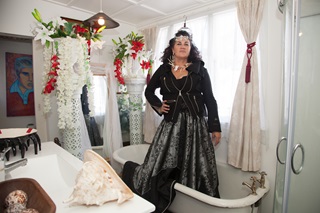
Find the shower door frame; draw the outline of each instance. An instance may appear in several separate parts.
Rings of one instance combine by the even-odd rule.
[[[282,127],[276,153],[278,159],[276,183],[280,182],[284,186],[275,188],[275,202],[273,212],[276,213],[280,212],[285,213],[287,212],[289,200],[289,195],[291,179],[291,166],[292,148],[294,145],[294,135],[295,123],[297,84],[297,73],[299,40],[297,36],[299,31],[300,5],[300,0],[286,0],[279,8],[284,15],[285,24],[283,34],[284,51],[283,78],[282,99],[283,97],[282,110]],[[284,145],[286,145],[284,160],[279,155],[279,147]],[[280,205],[281,209],[276,208],[276,204]],[[281,201],[277,200],[279,197],[280,194]]]

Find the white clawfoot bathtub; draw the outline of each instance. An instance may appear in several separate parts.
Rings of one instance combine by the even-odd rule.
[[[264,189],[259,187],[259,183],[255,184],[257,185],[256,195],[251,194],[251,190],[246,186],[242,185],[243,182],[252,183],[249,177],[254,176],[260,179],[260,175],[258,173],[248,172],[244,172],[238,169],[236,169],[224,163],[217,162],[217,166],[219,178],[219,190],[221,198],[219,199],[204,194],[178,183],[175,184],[176,196],[169,209],[171,211],[177,213],[192,213],[196,212],[213,213],[251,213],[249,212],[257,213],[262,198],[269,190],[269,183],[266,178]],[[122,165],[129,160],[140,164],[143,163],[144,159],[149,147],[149,144],[141,144],[139,145],[133,145],[127,146],[115,151],[113,154],[113,158]]]

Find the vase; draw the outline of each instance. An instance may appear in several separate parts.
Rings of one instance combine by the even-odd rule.
[[[145,79],[144,74],[141,68],[140,62],[138,59],[134,59],[131,57],[129,57],[124,59],[124,65],[122,68],[122,73],[125,79],[141,79],[141,81],[144,77]]]
[[[146,83],[146,79],[144,78],[124,78],[126,87],[127,87],[127,91],[129,95],[130,107],[129,113],[130,135],[130,144],[133,145],[139,144],[143,143],[143,126],[142,105],[142,94]]]
[[[68,128],[68,127],[62,130],[62,134],[63,140],[62,147],[70,153],[81,160],[83,159],[83,155],[81,139],[81,128],[80,117],[80,113],[82,113],[80,97],[82,91],[79,90],[74,93],[74,95],[71,100],[72,104],[72,109],[71,116],[72,118],[73,128]]]

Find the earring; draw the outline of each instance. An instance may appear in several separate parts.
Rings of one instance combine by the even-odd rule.
[[[180,66],[175,65],[174,60],[175,62],[175,57],[173,53],[170,57],[169,59],[168,57],[169,65],[171,65],[171,66],[175,72],[176,71],[177,71],[179,67]]]
[[[175,60],[175,54],[174,53],[170,56],[169,61],[171,64],[174,64]]]

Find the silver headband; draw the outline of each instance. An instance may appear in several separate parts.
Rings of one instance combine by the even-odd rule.
[[[181,36],[176,36],[175,39],[175,41],[190,40],[191,39],[187,36],[179,35]]]

